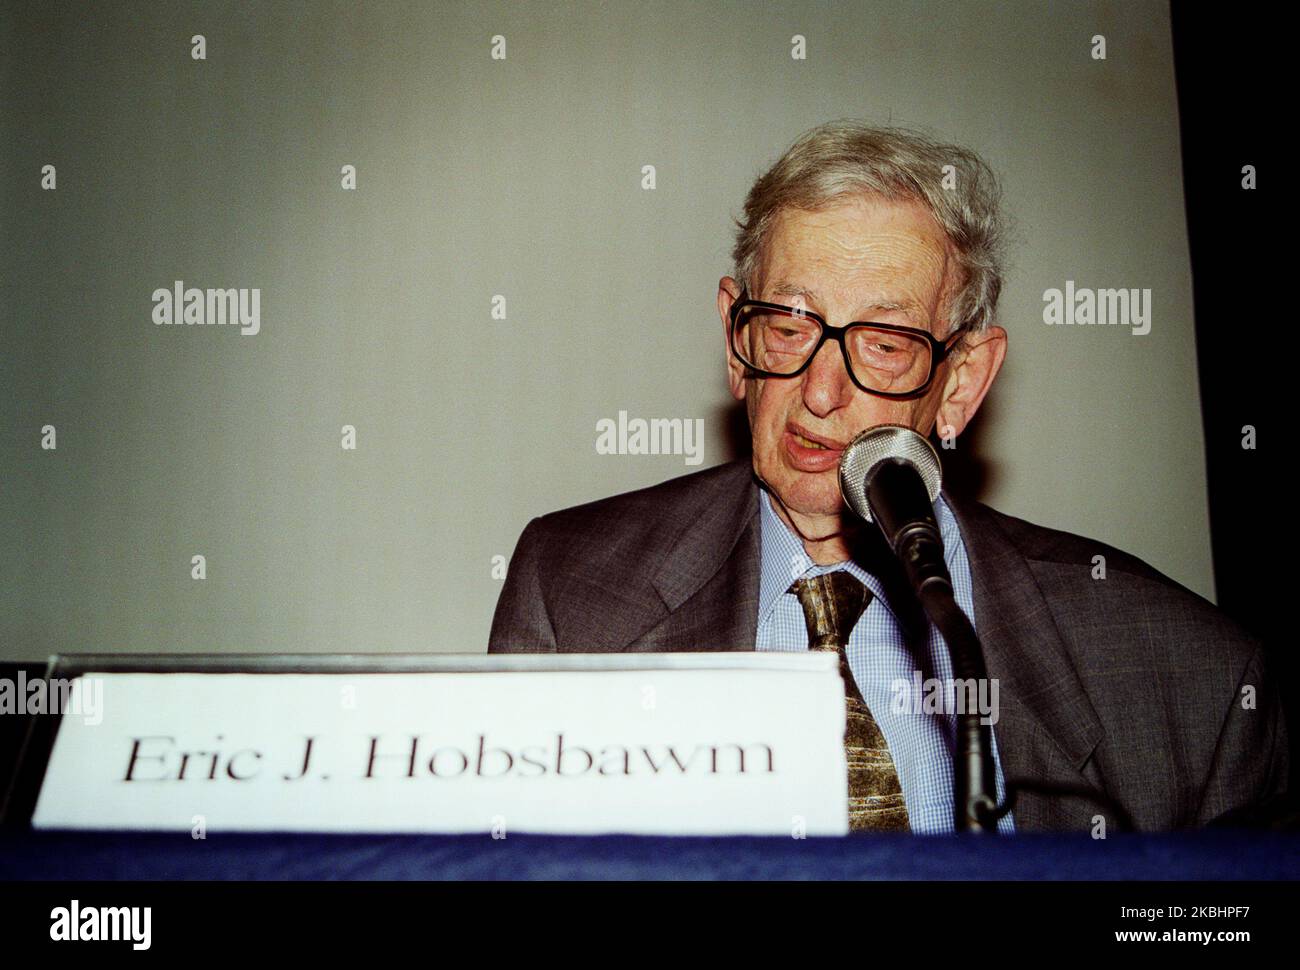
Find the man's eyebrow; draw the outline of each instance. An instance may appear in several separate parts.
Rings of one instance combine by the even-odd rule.
[[[914,300],[897,301],[880,300],[871,302],[863,307],[863,311],[868,315],[873,311],[899,311],[914,316],[925,316],[924,308]],[[773,285],[771,291],[774,296],[800,297],[810,303],[820,303],[819,297],[815,290],[797,283],[782,280]]]
[[[818,296],[814,290],[789,281],[779,281],[772,288],[773,295],[802,297],[810,301],[818,301]]]

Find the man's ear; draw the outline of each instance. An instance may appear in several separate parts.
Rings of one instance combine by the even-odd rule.
[[[745,367],[735,356],[731,349],[730,340],[730,309],[739,297],[741,289],[740,284],[734,279],[728,276],[720,278],[717,300],[718,309],[724,332],[724,349],[730,389],[735,399],[743,400],[746,394]]]
[[[950,359],[950,369],[936,417],[936,428],[941,437],[954,437],[962,432],[975,415],[1002,366],[1007,348],[1007,333],[1002,327],[992,326],[985,330],[963,335],[963,348]]]

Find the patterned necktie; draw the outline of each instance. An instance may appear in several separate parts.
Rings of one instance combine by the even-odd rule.
[[[852,629],[872,598],[872,592],[866,586],[846,571],[836,571],[798,580],[787,590],[797,596],[803,609],[809,634],[809,650],[838,651],[841,674],[845,684],[847,716],[844,744],[848,768],[848,811],[851,830],[910,831],[908,815],[894,763],[881,731],[859,692],[847,659],[847,642]]]

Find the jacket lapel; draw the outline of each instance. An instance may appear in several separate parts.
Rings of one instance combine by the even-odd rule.
[[[1029,778],[1079,787],[1101,788],[1101,777],[1090,757],[1103,735],[1103,727],[1081,684],[1046,601],[1024,555],[1013,545],[988,508],[945,495],[961,530],[970,565],[976,628],[984,651],[989,677],[998,679],[1000,718],[994,729],[1006,779]],[[1088,827],[1092,816],[1103,811],[1102,806],[1077,798],[1064,800],[1026,791],[1018,797],[1013,814],[1019,829]]]
[[[753,650],[756,636],[760,562],[757,492],[749,460],[735,462],[715,495],[704,505],[656,570],[652,583],[669,613],[624,648],[633,651],[678,651]]]

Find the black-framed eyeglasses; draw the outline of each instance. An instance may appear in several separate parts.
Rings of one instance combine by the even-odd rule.
[[[838,342],[852,383],[867,393],[893,399],[910,399],[926,394],[941,363],[948,357],[957,339],[970,325],[964,324],[942,341],[922,329],[872,322],[854,322],[839,327],[829,324],[821,315],[805,309],[748,299],[744,291],[730,309],[730,345],[733,353],[755,375],[765,377],[794,377],[802,374],[828,339]]]

